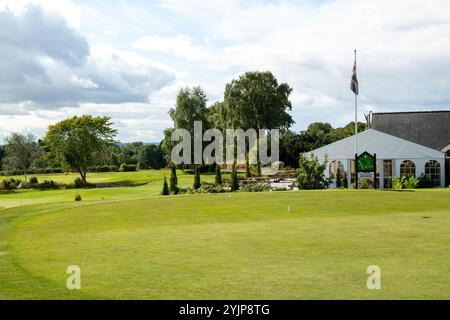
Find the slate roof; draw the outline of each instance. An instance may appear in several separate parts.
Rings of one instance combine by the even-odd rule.
[[[379,131],[414,142],[421,145],[444,152],[444,148],[450,145],[450,110],[446,111],[433,111],[411,112],[385,113],[372,113],[372,128]]]

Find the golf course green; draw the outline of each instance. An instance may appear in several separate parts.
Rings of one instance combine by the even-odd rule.
[[[450,189],[405,192],[361,190],[307,191],[160,196],[163,176],[169,172],[148,170],[135,173],[109,173],[88,175],[89,181],[115,183],[118,187],[77,190],[28,191],[0,194],[0,256],[0,299],[450,299]],[[381,268],[381,290],[369,290],[366,285],[367,269],[371,264]],[[72,265],[79,266],[81,271],[81,290],[67,290],[67,268]],[[192,185],[193,176],[180,174],[179,179],[182,186]],[[51,179],[73,181],[74,176],[56,175]],[[84,200],[76,203],[73,197],[78,191]],[[214,176],[202,176],[202,180],[214,181]]]

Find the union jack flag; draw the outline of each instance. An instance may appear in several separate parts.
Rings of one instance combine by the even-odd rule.
[[[356,61],[353,67],[353,72],[351,82],[351,87],[350,85],[351,90],[356,94],[354,95],[359,95],[359,84],[357,78],[356,65]]]

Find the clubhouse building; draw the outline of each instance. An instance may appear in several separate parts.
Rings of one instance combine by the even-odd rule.
[[[355,135],[311,151],[321,162],[328,158],[328,167],[324,175],[329,178],[335,179],[338,172],[347,176],[348,181],[354,182],[356,174],[360,178],[376,179],[378,188],[392,188],[392,178],[412,175],[418,178],[425,178],[429,187],[444,187],[450,184],[449,172],[450,158],[450,111],[430,112],[374,113],[369,124],[370,129],[358,134],[358,143],[357,156],[355,152]],[[373,164],[368,171],[360,169],[364,158],[371,158]],[[355,160],[358,155],[358,162]]]

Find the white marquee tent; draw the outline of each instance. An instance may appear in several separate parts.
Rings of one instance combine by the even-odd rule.
[[[400,177],[401,175],[412,174],[418,178],[424,175],[431,179],[436,187],[444,187],[445,183],[445,154],[439,151],[406,140],[372,129],[368,130],[358,134],[358,155],[367,152],[373,155],[376,154],[379,181],[381,188],[390,187],[390,182],[394,176]],[[325,173],[326,177],[334,177],[338,168],[347,175],[348,181],[351,181],[352,162],[355,158],[355,135],[312,151],[308,154],[314,154],[321,161],[328,158],[328,168]]]

